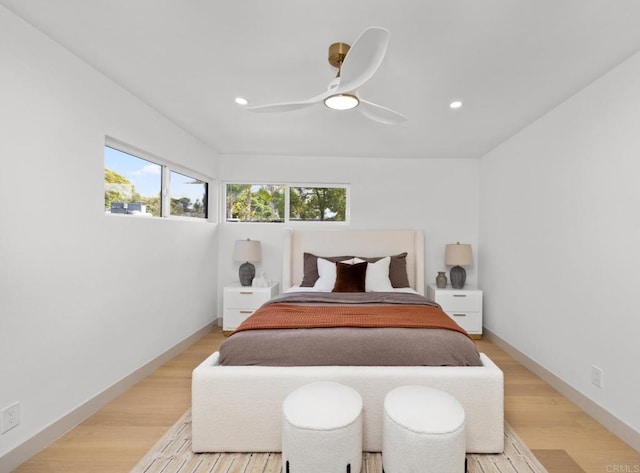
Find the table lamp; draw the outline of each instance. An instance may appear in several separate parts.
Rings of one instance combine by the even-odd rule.
[[[464,286],[466,278],[466,270],[461,266],[468,266],[473,264],[473,258],[472,249],[470,244],[461,244],[458,242],[455,244],[447,244],[445,250],[445,265],[453,266],[450,271],[450,280],[451,284],[454,289],[462,289]]]
[[[250,262],[259,262],[261,259],[261,243],[257,240],[245,239],[247,240],[236,240],[233,253],[233,259],[236,261],[240,261],[245,262],[239,266],[239,278],[242,286],[251,286],[255,275],[255,266]]]

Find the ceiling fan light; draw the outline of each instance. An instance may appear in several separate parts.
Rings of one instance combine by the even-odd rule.
[[[359,105],[359,100],[355,95],[349,94],[336,94],[328,97],[324,100],[324,103],[328,108],[336,110],[348,110],[354,108]]]

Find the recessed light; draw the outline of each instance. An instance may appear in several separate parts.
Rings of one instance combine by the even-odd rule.
[[[462,101],[456,100],[457,101],[452,101],[449,105],[450,108],[456,110],[454,109],[458,109],[462,107],[463,103]]]
[[[236,103],[240,105],[246,105],[248,104],[248,100],[242,97],[236,97],[235,100]]]

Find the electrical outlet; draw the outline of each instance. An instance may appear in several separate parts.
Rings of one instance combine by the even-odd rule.
[[[596,365],[592,365],[591,372],[591,378],[592,384],[593,384],[599,388],[603,388],[603,370],[597,366]]]
[[[2,428],[1,433],[3,434],[7,432],[20,424],[20,404],[21,403],[17,402],[1,410]]]

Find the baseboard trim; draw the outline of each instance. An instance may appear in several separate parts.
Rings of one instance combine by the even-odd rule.
[[[60,437],[95,413],[107,404],[125,392],[140,381],[148,376],[162,365],[207,334],[212,330],[213,323],[209,323],[169,349],[86,402],[54,422],[0,458],[0,472],[12,471],[48,446]]]
[[[484,337],[506,352],[516,360],[545,381],[602,425],[634,449],[640,452],[640,433],[635,430],[610,412],[554,374],[515,348],[503,339],[484,327]]]

